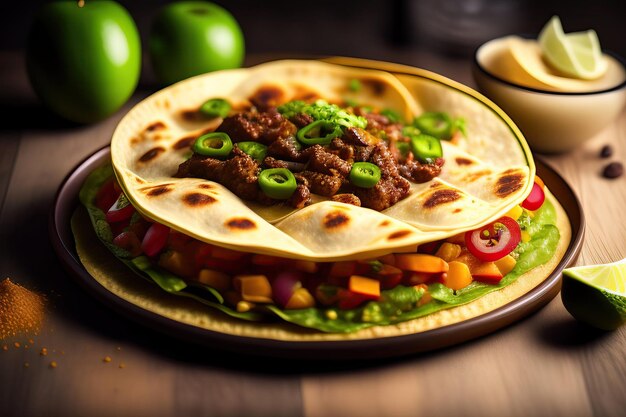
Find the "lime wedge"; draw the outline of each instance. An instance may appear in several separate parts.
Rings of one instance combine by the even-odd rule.
[[[576,267],[563,270],[562,300],[566,308],[576,319],[598,328],[606,330],[613,330],[626,322],[626,258],[624,260],[608,264]]]
[[[560,20],[556,15],[543,28],[538,39],[543,55],[550,65],[565,75],[575,78],[590,80],[599,78],[606,72],[607,63],[602,54],[596,32],[592,30],[568,34],[564,33]]]

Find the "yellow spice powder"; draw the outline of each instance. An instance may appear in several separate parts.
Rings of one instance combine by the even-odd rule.
[[[10,281],[11,279],[7,278],[0,282],[0,340],[26,333],[38,333],[41,327],[44,317],[44,297]]]

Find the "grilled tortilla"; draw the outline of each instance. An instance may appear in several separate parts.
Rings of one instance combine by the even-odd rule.
[[[400,80],[386,72],[352,68],[314,61],[277,61],[252,68],[207,74],[187,80],[158,92],[135,107],[122,119],[112,138],[112,160],[116,175],[127,197],[142,214],[199,240],[235,250],[317,261],[368,258],[391,252],[414,250],[419,244],[451,236],[497,219],[525,198],[532,188],[535,167],[527,144],[516,128],[478,100],[461,94],[440,78],[417,77]],[[179,165],[185,159],[189,144],[202,133],[214,130],[223,119],[199,120],[191,116],[203,101],[214,97],[226,97],[235,108],[248,106],[251,99],[259,98],[276,105],[296,99],[322,98],[332,103],[348,100],[394,110],[409,120],[424,111],[444,111],[467,120],[467,137],[455,145],[443,141],[445,164],[441,175],[424,184],[412,184],[411,195],[382,212],[318,198],[316,203],[300,209],[269,208],[244,202],[219,183],[195,178],[173,178]],[[359,93],[349,90],[351,80],[358,80],[364,87]],[[190,194],[203,194],[202,204],[189,203]],[[324,220],[338,215],[343,219],[340,227]],[[234,227],[242,221],[246,224],[246,228]]]

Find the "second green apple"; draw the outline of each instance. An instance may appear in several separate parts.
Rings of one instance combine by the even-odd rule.
[[[212,3],[200,1],[183,1],[167,5],[159,12],[153,24],[149,41],[149,49],[153,68],[159,82],[163,84],[171,84],[189,77],[212,71],[241,67],[244,57],[245,51],[243,34],[237,22],[229,12]]]

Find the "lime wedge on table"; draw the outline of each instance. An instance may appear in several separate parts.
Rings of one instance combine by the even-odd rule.
[[[563,284],[561,296],[566,309],[577,319],[600,329],[611,330],[615,329],[626,322],[626,259],[610,264],[576,267],[563,270]]]
[[[543,28],[538,39],[544,57],[553,67],[569,77],[590,80],[600,78],[606,71],[608,62],[603,58],[596,32],[592,30],[580,32],[565,34],[558,17],[554,16]]]

